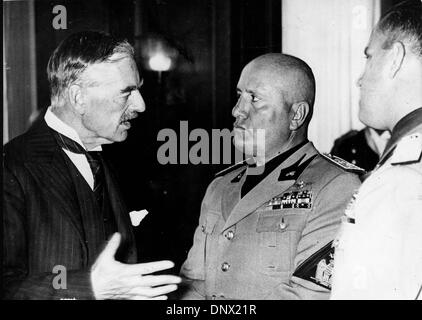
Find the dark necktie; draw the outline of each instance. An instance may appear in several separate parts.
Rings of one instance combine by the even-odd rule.
[[[101,152],[97,151],[86,151],[80,144],[73,140],[55,131],[54,132],[56,137],[59,145],[64,149],[77,154],[84,154],[87,158],[89,164],[94,178],[94,193],[97,201],[101,209],[103,202],[104,173],[103,162]]]

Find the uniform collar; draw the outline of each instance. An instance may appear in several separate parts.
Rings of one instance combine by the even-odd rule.
[[[383,154],[381,158],[380,163],[384,163],[388,159],[388,155],[390,155],[398,142],[405,136],[412,132],[413,129],[422,124],[422,107],[415,110],[408,114],[404,117],[397,123],[393,129],[390,139],[386,146]]]

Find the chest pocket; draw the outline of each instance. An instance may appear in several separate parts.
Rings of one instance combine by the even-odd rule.
[[[272,274],[282,272],[291,272],[293,267],[294,257],[300,237],[306,221],[308,210],[295,209],[292,214],[292,210],[271,210],[261,211],[258,218],[256,230],[258,237],[259,248],[258,253],[259,260],[258,262],[260,271],[266,274]]]

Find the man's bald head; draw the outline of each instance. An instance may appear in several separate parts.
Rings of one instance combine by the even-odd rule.
[[[309,121],[312,116],[312,112],[315,99],[315,79],[312,70],[306,62],[296,57],[289,55],[278,53],[270,53],[258,57],[251,61],[245,68],[252,68],[270,76],[276,81],[275,85],[278,85],[283,94],[283,96],[289,105],[289,107],[295,103],[304,101],[307,102],[310,108],[310,113],[307,120]]]
[[[306,141],[308,125],[311,118],[315,94],[315,83],[312,71],[306,63],[299,59],[288,55],[272,53],[260,56],[249,63],[243,70],[237,85],[238,100],[232,111],[232,115],[237,119],[234,125],[234,144],[240,150],[257,150],[256,154],[265,152],[266,157],[270,158],[276,154],[285,151],[298,144]],[[257,129],[265,130],[265,144],[256,142],[252,132]]]

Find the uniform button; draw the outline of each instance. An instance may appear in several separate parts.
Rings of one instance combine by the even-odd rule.
[[[205,226],[203,224],[201,227],[202,232],[205,232]]]
[[[352,160],[352,164],[356,164],[356,160]]]
[[[230,266],[227,262],[224,262],[221,267],[222,271],[225,272],[229,270]]]
[[[108,218],[104,218],[103,220],[104,222],[108,222],[109,219]]]
[[[231,230],[229,230],[225,235],[225,236],[228,240],[232,240],[234,236],[234,232]]]
[[[280,224],[279,223],[279,228],[282,230],[286,229],[287,225],[284,220],[284,218],[282,218],[282,220]]]
[[[352,148],[351,151],[353,154],[356,154],[356,149]]]

